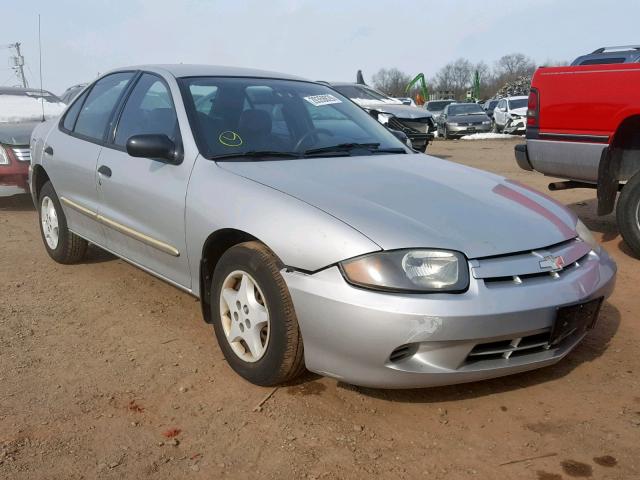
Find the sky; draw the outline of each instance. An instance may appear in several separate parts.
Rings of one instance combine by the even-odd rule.
[[[37,15],[41,15],[43,88],[59,95],[69,86],[90,81],[113,68],[150,63],[197,63],[251,67],[293,74],[314,80],[355,81],[356,71],[362,68],[367,82],[379,68],[395,67],[413,76],[421,72],[430,78],[443,65],[460,57],[491,65],[503,55],[520,51],[540,63],[563,60],[570,61],[601,46],[640,43],[636,34],[640,8],[640,0],[619,0],[612,2],[589,0],[470,0],[395,0],[227,0],[80,0],[0,0],[2,15],[0,46],[21,41],[26,63],[26,75],[31,86],[39,86]],[[0,86],[12,86],[18,81],[9,66],[10,50],[0,47]]]

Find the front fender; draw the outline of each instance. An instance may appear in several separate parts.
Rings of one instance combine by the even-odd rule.
[[[382,249],[376,243],[349,225],[317,208],[287,194],[220,168],[214,161],[198,157],[189,183],[186,200],[186,243],[194,286],[199,285],[199,265],[203,245],[211,233],[224,229],[233,229],[245,232],[264,242],[280,259],[285,265],[300,270],[313,272],[345,259]]]

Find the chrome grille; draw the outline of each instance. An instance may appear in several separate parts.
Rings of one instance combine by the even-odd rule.
[[[550,338],[550,330],[542,333],[511,339],[480,344],[476,345],[471,351],[467,357],[467,363],[477,361],[487,360],[506,359],[517,356],[531,354],[547,350],[550,346],[549,342]]]
[[[17,160],[23,162],[30,162],[31,160],[31,153],[29,148],[28,147],[26,148],[12,148],[14,154]]]
[[[575,269],[579,268],[591,251],[591,246],[578,239],[574,239],[548,247],[515,254],[471,260],[472,273],[475,278],[483,281],[487,287],[496,287],[508,285],[519,285],[534,280],[555,280],[560,278]],[[556,269],[545,266],[545,260],[550,259],[562,258],[562,268]]]

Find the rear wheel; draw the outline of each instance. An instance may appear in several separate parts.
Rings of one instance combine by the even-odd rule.
[[[302,338],[289,292],[280,272],[282,265],[268,248],[259,242],[246,242],[233,247],[226,251],[217,264],[213,275],[210,301],[215,335],[228,363],[237,373],[252,383],[264,386],[278,385],[291,380],[304,371]]]
[[[65,215],[53,186],[50,182],[46,182],[42,187],[39,196],[39,208],[40,230],[45,248],[50,257],[58,263],[67,264],[71,264],[79,262],[84,256],[88,245],[87,241],[69,231]]]
[[[616,210],[616,217],[619,229],[624,240],[636,256],[640,259],[640,173],[636,173],[623,188],[619,198]]]

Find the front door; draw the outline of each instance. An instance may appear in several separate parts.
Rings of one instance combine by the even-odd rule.
[[[113,137],[113,143],[102,150],[98,163],[99,216],[105,227],[106,247],[115,253],[168,280],[187,289],[191,289],[191,280],[186,249],[185,230],[185,197],[193,160],[184,159],[180,165],[170,164],[157,159],[131,157],[126,150],[126,142],[132,135],[147,134],[165,134],[177,145],[181,145],[180,131],[174,104],[167,84],[161,77],[144,72],[139,78],[124,106]]]

